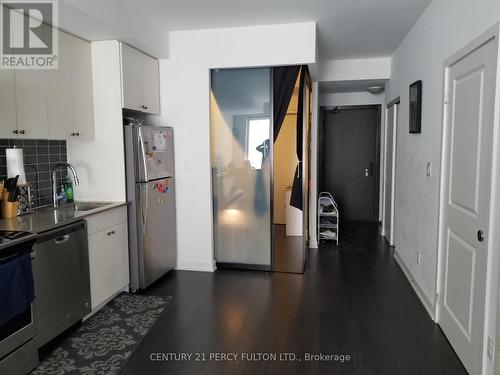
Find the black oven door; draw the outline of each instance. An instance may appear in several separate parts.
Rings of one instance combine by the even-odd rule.
[[[34,338],[35,334],[35,330],[33,320],[33,315],[32,306],[29,309],[11,319],[0,327],[0,358],[2,358],[10,353],[28,341]]]

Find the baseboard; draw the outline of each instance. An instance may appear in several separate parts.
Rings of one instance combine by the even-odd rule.
[[[184,260],[178,259],[177,263],[176,270],[185,270],[192,271],[209,272],[213,272],[216,270],[215,261],[208,262]]]
[[[387,236],[383,235],[385,236],[382,236],[385,243],[386,243],[390,248],[391,246],[389,239],[388,240]],[[395,254],[397,253],[395,252],[394,252]]]
[[[318,247],[318,243],[316,237],[310,237],[309,244],[309,248],[313,248],[317,249]]]
[[[398,253],[394,250],[394,257],[397,263],[403,272],[426,310],[433,321],[435,321],[435,307],[426,296],[421,288],[411,274],[410,270],[406,265],[403,260]]]

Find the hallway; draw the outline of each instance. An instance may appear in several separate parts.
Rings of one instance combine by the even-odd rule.
[[[121,374],[307,374],[394,374],[451,375],[466,374],[464,369],[439,328],[430,319],[393,257],[390,250],[379,236],[375,224],[348,225],[340,234],[346,236],[343,247],[336,249],[330,245],[324,245],[318,250],[310,250],[309,263],[305,275],[227,270],[210,273],[180,271],[172,272],[151,288],[148,293],[155,295],[173,295],[172,302],[123,369]],[[251,352],[291,352],[303,358],[304,353],[343,354],[351,356],[350,362],[300,362],[260,361],[220,362],[175,361],[150,361],[150,354],[157,353],[206,353],[207,360],[210,352],[246,353]]]

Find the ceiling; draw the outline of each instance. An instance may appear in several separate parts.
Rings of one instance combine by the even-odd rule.
[[[354,81],[336,81],[320,82],[319,87],[320,93],[342,93],[357,92],[361,92],[365,91],[368,87],[377,86],[381,86],[385,88],[386,80],[358,80]]]
[[[159,58],[168,58],[168,31],[183,30],[315,21],[317,22],[319,56],[320,60],[390,56],[431,0],[252,0],[200,0],[196,1],[160,0],[60,0],[59,24],[62,29],[89,40],[120,39]]]

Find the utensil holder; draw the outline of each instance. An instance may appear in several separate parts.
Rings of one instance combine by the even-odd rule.
[[[9,202],[5,199],[3,199],[2,202],[2,210],[3,218],[9,218],[16,217],[18,214],[19,202]]]

